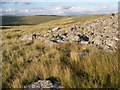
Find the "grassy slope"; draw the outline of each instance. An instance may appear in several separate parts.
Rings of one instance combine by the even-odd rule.
[[[45,22],[49,21],[63,18],[62,16],[3,16],[2,19],[2,24],[5,25],[33,25]]]
[[[3,83],[3,87],[10,87],[14,88],[21,87],[25,84],[31,83],[38,80],[39,79],[45,79],[51,77],[57,77],[65,87],[95,87],[116,87],[118,82],[118,52],[109,53],[101,51],[98,47],[84,46],[79,45],[74,43],[75,44],[67,43],[69,44],[64,44],[56,45],[49,47],[50,46],[46,46],[40,41],[42,40],[35,40],[34,43],[30,42],[22,41],[19,40],[19,37],[25,34],[34,33],[40,33],[44,31],[47,31],[49,28],[59,26],[63,27],[67,27],[74,24],[81,24],[89,20],[101,17],[102,16],[91,15],[90,16],[78,17],[70,17],[62,19],[52,21],[33,26],[16,26],[4,31],[2,31],[3,35],[3,52],[2,50],[3,58],[3,63],[2,61],[3,69],[3,79],[2,77]],[[82,58],[78,55],[75,53],[87,49],[92,53],[90,53],[90,57]],[[38,60],[39,61],[31,62],[32,63],[27,62],[30,57],[32,57]]]

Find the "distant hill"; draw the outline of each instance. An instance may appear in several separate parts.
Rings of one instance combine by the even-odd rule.
[[[59,19],[66,17],[67,16],[53,16],[49,15],[51,16],[40,15],[38,16],[2,16],[2,25],[5,26],[12,26],[25,25],[34,25],[46,22]]]

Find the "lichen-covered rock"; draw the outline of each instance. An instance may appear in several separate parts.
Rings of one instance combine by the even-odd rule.
[[[30,89],[34,88],[38,89],[36,88],[42,88],[40,89],[44,88],[42,89],[47,88],[51,89],[49,88],[54,89],[59,89],[64,87],[58,82],[53,83],[49,80],[38,80],[38,81],[31,84],[29,84],[22,87],[25,88],[30,88],[28,89],[32,88]]]

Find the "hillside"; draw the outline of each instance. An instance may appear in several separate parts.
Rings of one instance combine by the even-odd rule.
[[[117,46],[119,39],[117,14],[112,14],[108,15],[94,15],[80,16],[73,17],[75,16],[61,18],[59,19],[49,20],[43,23],[40,23],[36,25],[12,26],[3,26],[4,30],[2,30],[2,45],[3,49],[2,52],[3,58],[2,63],[3,67],[2,78],[2,84],[4,88],[64,88],[111,88],[118,87],[118,63],[119,49]]]
[[[46,16],[42,15],[44,16],[2,16],[2,21],[3,27],[5,25],[9,26],[13,25],[12,26],[16,25],[14,26],[21,25],[34,25],[42,23],[49,21],[55,20],[58,19],[65,18],[62,16]]]

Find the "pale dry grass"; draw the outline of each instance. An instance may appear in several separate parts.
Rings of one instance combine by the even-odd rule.
[[[31,83],[39,79],[45,79],[52,76],[56,77],[60,79],[61,83],[67,87],[106,87],[117,86],[118,74],[118,64],[116,51],[115,53],[111,53],[103,52],[100,50],[94,49],[95,51],[90,50],[90,56],[85,58],[81,58],[80,56],[76,54],[77,48],[78,50],[78,45],[75,45],[70,44],[54,46],[48,47],[41,44],[40,45],[40,46],[37,44],[33,46],[33,45],[24,48],[18,47],[21,48],[17,50],[12,52],[9,50],[4,51],[3,56],[3,69],[5,69],[3,72],[4,77],[3,78],[3,84],[6,84],[3,86],[7,87],[7,83],[10,87],[22,87],[22,85],[24,85],[28,83]],[[30,63],[28,62],[27,61],[29,57],[33,57],[37,58],[37,61],[34,61]],[[73,49],[69,47],[73,47],[74,46],[74,48]],[[40,47],[37,49],[36,51],[36,47]],[[79,82],[76,80],[80,80]],[[12,73],[11,71],[12,69]],[[11,79],[10,77],[11,75]]]

